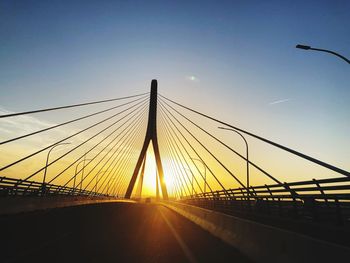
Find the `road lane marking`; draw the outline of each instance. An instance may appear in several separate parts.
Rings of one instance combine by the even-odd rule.
[[[169,220],[166,216],[161,210],[158,205],[158,207],[157,208],[161,215],[164,220],[168,226],[170,230],[180,246],[189,262],[193,263],[197,263],[197,261],[194,256],[191,252],[188,247],[185,243],[181,237],[177,232]]]

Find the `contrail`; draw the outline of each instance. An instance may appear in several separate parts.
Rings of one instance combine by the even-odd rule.
[[[281,103],[285,102],[290,101],[289,97],[288,99],[284,99],[275,101],[269,103],[269,105],[272,105]]]

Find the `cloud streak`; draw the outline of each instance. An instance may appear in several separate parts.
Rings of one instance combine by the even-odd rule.
[[[290,101],[292,99],[286,98],[288,99],[283,99],[274,101],[269,103],[269,105],[273,105],[282,103]]]
[[[40,130],[57,125],[57,123],[50,122],[44,121],[34,117],[25,115],[23,116],[17,116],[14,118],[6,118],[0,120],[0,133],[1,141],[4,140],[20,136]],[[42,145],[49,144],[53,142],[53,138],[63,138],[68,136],[78,131],[78,130],[70,128],[64,127],[59,127],[45,133],[38,135],[31,136],[26,138],[26,142],[33,146],[33,145]],[[7,110],[1,107],[0,108],[0,114],[9,114],[13,112]],[[74,140],[81,141],[85,139],[81,135],[75,137]]]

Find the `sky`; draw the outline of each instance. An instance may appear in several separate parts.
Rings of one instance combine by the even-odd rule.
[[[349,65],[340,59],[329,54],[296,49],[295,44],[304,44],[335,51],[350,58],[350,1],[342,1],[148,1],[8,1],[0,0],[0,106],[3,111],[21,111],[137,94],[149,91],[150,79],[158,79],[160,93],[179,102],[252,132],[345,169],[350,170],[350,124],[350,70]],[[232,134],[224,134],[225,140],[234,140]],[[255,158],[260,159],[261,151],[257,150]],[[47,115],[43,121],[52,122]],[[57,120],[65,116],[55,116]]]

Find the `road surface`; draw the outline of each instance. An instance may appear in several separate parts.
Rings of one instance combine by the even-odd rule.
[[[163,206],[154,204],[126,203],[106,203],[100,204],[80,206],[47,210],[0,217],[1,233],[1,262],[250,262],[235,249],[222,242],[183,217]]]

